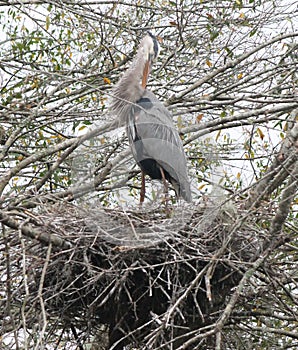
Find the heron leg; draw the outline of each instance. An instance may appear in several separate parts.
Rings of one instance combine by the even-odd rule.
[[[140,199],[140,203],[142,206],[143,201],[144,203],[145,193],[145,174],[142,170],[141,172],[141,184]]]
[[[168,208],[168,183],[165,176],[164,171],[160,166],[160,170],[161,174],[164,187],[165,200],[165,204],[167,215],[169,215]]]

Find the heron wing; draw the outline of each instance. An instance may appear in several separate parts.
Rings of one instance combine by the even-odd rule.
[[[179,195],[190,201],[191,196],[187,172],[187,168],[185,155],[181,139],[178,132],[173,123],[171,115],[167,108],[162,104],[152,92],[146,90],[143,96],[138,102],[137,106],[133,108],[132,117],[128,127],[129,131],[129,136],[135,158],[138,163],[143,160],[148,159],[153,159],[169,174],[172,179],[172,183]]]

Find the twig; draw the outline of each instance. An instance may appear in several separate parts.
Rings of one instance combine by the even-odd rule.
[[[52,248],[52,243],[50,242],[48,246],[46,258],[44,262],[44,263],[41,275],[40,280],[38,291],[38,297],[40,304],[42,316],[42,323],[43,323],[41,331],[40,331],[37,343],[35,346],[36,350],[40,349],[41,343],[42,343],[45,336],[45,334],[47,326],[47,315],[44,303],[43,296],[43,288],[47,270],[49,264]]]
[[[298,161],[295,167],[292,172],[288,180],[288,182],[282,193],[281,199],[279,203],[277,211],[271,223],[270,232],[271,236],[277,236],[281,231],[290,210],[291,205],[294,198],[297,194],[298,186]]]
[[[243,54],[236,59],[230,61],[221,67],[215,70],[209,74],[205,75],[204,78],[200,79],[187,89],[184,90],[173,98],[171,99],[174,101],[181,100],[184,96],[188,94],[202,85],[212,79],[219,74],[226,71],[227,70],[234,67],[246,59],[250,56],[264,48],[284,39],[289,38],[293,38],[297,36],[298,36],[298,32],[291,33],[277,36],[271,40],[259,45],[250,51],[247,52]]]
[[[284,180],[290,175],[293,170],[298,159],[297,145],[298,139],[298,125],[295,121],[297,112],[296,108],[291,114],[291,118],[289,122],[290,126],[291,126],[288,132],[286,137],[283,142],[279,152],[276,155],[274,160],[269,168],[262,178],[251,191],[248,200],[246,201],[245,208],[249,208],[253,205],[258,206],[263,198],[270,195],[277,187],[281,185]]]
[[[0,180],[0,196],[8,183],[10,179],[18,173],[29,165],[47,156],[51,155],[67,148],[72,147],[73,149],[77,147],[85,141],[105,132],[112,130],[118,126],[118,121],[114,120],[113,122],[110,122],[89,132],[82,136],[73,139],[69,139],[58,144],[52,147],[46,148],[39,152],[35,153],[21,161],[14,167],[10,169],[7,173],[2,176]]]
[[[25,221],[20,224],[9,216],[6,212],[0,210],[0,221],[2,224],[15,230],[19,230],[20,233],[26,236],[37,240],[43,243],[49,244],[53,244],[53,246],[59,247],[64,249],[69,248],[73,245],[68,241],[55,234],[51,234],[43,230],[38,230],[32,227],[29,223]]]

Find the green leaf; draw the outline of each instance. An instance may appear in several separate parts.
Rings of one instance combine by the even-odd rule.
[[[211,42],[215,40],[219,35],[220,33],[217,31],[211,31],[210,36],[210,38]]]
[[[225,117],[227,113],[225,112],[227,111],[223,111],[220,113],[220,117],[223,118]]]
[[[86,125],[92,125],[92,122],[91,122],[87,120],[83,121],[83,124]]]
[[[229,58],[233,58],[234,54],[232,50],[228,47],[226,47],[224,48],[227,53]]]
[[[254,29],[250,32],[249,36],[251,37],[256,34],[257,30],[258,29]]]

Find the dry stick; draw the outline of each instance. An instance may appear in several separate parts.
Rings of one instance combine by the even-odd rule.
[[[297,161],[297,154],[291,154],[282,164],[278,164],[274,161],[263,177],[258,181],[250,187],[249,196],[244,206],[244,209],[248,209],[250,210],[259,207],[263,199],[268,196],[277,188],[284,182],[291,172]]]
[[[189,285],[188,287],[183,294],[179,297],[175,303],[166,314],[164,318],[165,323],[165,327],[167,327],[169,320],[172,315],[176,313],[176,308],[178,308],[178,306],[188,295],[192,289],[200,280],[207,269],[208,267],[208,265],[206,265],[194,279]]]
[[[78,335],[75,327],[71,324],[70,327],[71,330],[77,343],[78,349],[79,350],[84,350],[83,346],[82,346]]]
[[[280,335],[284,335],[288,337],[290,337],[294,339],[298,339],[298,335],[297,330],[292,332],[287,330],[276,328],[269,327],[265,325],[266,326],[259,327],[250,325],[249,328],[249,332],[253,331],[260,332],[263,334],[266,332]],[[247,331],[247,328],[240,325],[238,325],[238,327],[240,330]]]
[[[6,186],[9,182],[11,178],[29,165],[45,157],[53,154],[57,152],[68,148],[72,146],[75,148],[77,147],[86,140],[90,139],[104,132],[110,131],[118,126],[118,121],[114,120],[113,122],[106,123],[106,124],[93,130],[82,136],[73,139],[69,139],[54,146],[44,149],[40,152],[31,155],[20,162],[14,167],[7,172],[0,180],[0,195],[2,194]]]
[[[298,162],[297,160],[296,165],[291,174],[288,180],[287,186],[284,189],[282,193],[281,199],[279,203],[277,211],[271,223],[270,233],[273,237],[277,235],[281,232],[282,228],[290,210],[291,204],[294,198],[297,193],[298,187]]]
[[[222,339],[221,335],[221,331],[220,331],[216,333],[216,339],[215,350],[220,350],[221,348],[221,337]]]
[[[83,195],[97,189],[100,184],[104,181],[106,177],[111,171],[114,167],[118,166],[121,161],[127,156],[128,156],[131,152],[129,148],[128,148],[123,151],[117,155],[114,159],[108,162],[107,163],[102,169],[100,174],[99,175],[95,177],[94,182],[91,184],[83,185],[76,188],[71,188],[68,190],[54,195],[53,198],[57,198],[55,199],[69,197],[69,200],[74,200],[72,199],[80,197]]]
[[[54,201],[61,199],[65,199],[70,202],[74,200],[75,198],[79,198],[86,194],[91,192],[97,190],[98,188],[106,178],[106,176],[110,173],[113,168],[118,166],[120,162],[127,156],[131,153],[129,147],[123,151],[116,157],[112,160],[106,163],[102,168],[100,174],[95,177],[93,183],[89,183],[77,186],[78,187],[71,187],[64,191],[58,192],[53,194],[39,195],[34,197],[30,197],[30,199],[22,204],[22,208],[32,208],[37,206],[37,201],[41,203],[49,202]],[[21,200],[25,201],[26,197]],[[14,207],[15,205],[18,203],[14,203]],[[36,197],[36,201],[34,201]]]
[[[229,62],[223,66],[215,70],[211,73],[207,75],[203,78],[199,80],[187,89],[180,93],[175,96],[172,100],[179,100],[189,93],[196,89],[213,78],[220,73],[221,73],[230,68],[232,68],[250,56],[262,49],[273,44],[274,43],[280,41],[284,39],[293,37],[298,36],[298,32],[282,35],[277,36],[271,40],[266,42],[265,43],[258,46],[252,50],[246,53],[245,53],[236,59]]]
[[[54,172],[64,160],[64,159],[68,157],[71,153],[77,146],[77,144],[75,143],[65,151],[56,161],[50,168],[46,174],[45,174],[41,180],[36,183],[35,190],[38,191],[46,182],[53,174]]]
[[[275,231],[275,238],[270,244],[264,252],[262,256],[253,263],[251,268],[244,274],[241,280],[231,298],[223,313],[217,322],[213,324],[213,329],[204,333],[201,333],[186,342],[181,346],[177,350],[187,349],[189,345],[200,339],[216,334],[221,331],[233,310],[234,307],[243,289],[248,281],[255,272],[261,265],[269,255],[276,247],[280,245],[280,241],[277,235],[280,231]],[[289,180],[289,184],[284,191],[281,203],[285,202],[287,199],[287,208],[290,208],[290,204],[296,192],[297,184],[297,165],[296,168],[293,172]],[[240,224],[248,218],[248,213],[235,226],[232,233],[238,228]],[[285,218],[284,210],[281,215],[277,215],[277,219],[282,216],[284,222]],[[282,224],[280,220],[276,219],[279,223],[279,228],[281,229]],[[218,258],[223,249],[221,249],[216,255]],[[217,349],[220,349],[220,345],[217,345]],[[281,204],[280,210],[284,209]],[[217,339],[220,339],[220,336],[217,336]],[[286,214],[288,214],[288,210],[286,210]],[[188,335],[186,334],[184,337]]]
[[[267,251],[252,264],[252,266],[243,276],[235,291],[231,297],[229,302],[226,307],[223,313],[217,322],[212,325],[213,329],[204,333],[200,333],[187,341],[181,346],[176,350],[183,350],[188,349],[189,346],[198,340],[212,335],[216,334],[221,331],[229,317],[241,293],[249,279],[252,277],[255,272],[261,265],[269,255],[273,249],[270,246]],[[199,330],[196,331],[199,332]]]
[[[268,195],[273,192],[276,188],[280,186],[282,182],[286,179],[290,173],[298,158],[297,152],[298,132],[298,123],[295,124],[296,115],[298,111],[296,108],[291,114],[290,126],[291,126],[285,138],[279,151],[268,170],[262,178],[256,185],[250,193],[250,196],[247,201],[245,205],[246,209],[252,206],[252,205],[257,206],[265,195]]]
[[[210,271],[214,266],[220,257],[225,251],[229,243],[237,231],[250,216],[251,214],[247,213],[238,219],[234,226],[231,230],[229,237],[224,243],[223,245],[214,255],[208,265],[207,264],[197,277],[192,281],[190,285],[187,289],[183,294],[176,302],[172,308],[163,316],[163,321],[167,320],[167,323],[163,322],[159,328],[155,330],[154,335],[151,337],[158,335],[169,321],[171,314],[175,312],[178,306],[191,291],[191,290],[195,285],[198,281],[202,274],[206,271],[210,274]],[[209,330],[211,331],[206,332],[204,336],[211,335],[217,333],[213,330]],[[149,343],[154,341],[153,339],[149,339]],[[207,330],[213,325],[206,327]],[[150,335],[145,338],[149,338]],[[185,335],[180,338],[187,336]],[[172,343],[173,341],[168,342]],[[191,332],[192,334],[195,332]]]
[[[298,185],[297,175],[298,171],[298,163],[296,166],[288,182],[288,185],[283,192],[281,201],[277,212],[274,218],[272,227],[270,231],[273,235],[273,239],[268,247],[261,257],[256,260],[252,265],[252,266],[243,276],[219,320],[214,324],[214,329],[208,332],[199,334],[186,342],[180,347],[176,350],[181,350],[185,349],[197,340],[211,335],[218,334],[223,329],[224,325],[230,316],[240,295],[246,284],[255,272],[263,263],[275,248],[280,245],[280,241],[278,238],[278,234],[281,232],[282,226],[288,214],[290,207],[292,201],[296,193]],[[216,339],[216,345],[218,350],[220,349],[220,345],[218,342],[220,338],[219,334]]]
[[[2,150],[0,153],[0,161],[3,161],[9,150],[16,140],[20,131],[22,130],[24,124],[23,124],[19,126],[11,133],[4,145]],[[34,117],[32,116],[26,119],[26,123],[32,121],[30,120]]]
[[[230,117],[226,118],[222,118],[211,121],[201,125],[196,125],[181,129],[181,133],[186,133],[193,132],[197,130],[202,130],[188,138],[185,144],[187,144],[206,134],[208,134],[214,131],[235,127],[237,126],[252,125],[255,123],[265,122],[269,120],[275,118],[268,116],[275,113],[286,112],[294,109],[298,107],[298,103],[297,102],[291,103],[280,104],[272,108],[268,108],[268,106],[251,110],[247,112],[240,113]],[[265,117],[261,119],[250,120],[247,118],[260,115],[265,115]]]
[[[202,277],[208,267],[208,265],[206,265],[194,279],[190,284],[183,294],[179,297],[170,309],[165,313],[160,321],[160,326],[150,334],[144,338],[149,340],[145,341],[150,348],[150,344],[154,342],[154,337],[158,336],[163,330],[163,329],[168,327],[170,319],[171,316],[176,314],[178,311],[178,307],[179,305],[191,292],[193,288],[199,281]]]
[[[55,234],[51,234],[47,233],[43,230],[43,231],[38,230],[34,228],[28,223],[26,221],[20,224],[15,220],[10,217],[6,212],[0,210],[0,221],[2,224],[15,230],[19,230],[19,233],[27,237],[35,239],[43,243],[48,244],[52,244],[57,247],[65,249],[72,246],[71,242],[67,241],[61,237]]]
[[[21,243],[22,253],[22,271],[24,282],[25,295],[22,301],[21,309],[22,327],[24,331],[24,348],[25,350],[29,350],[28,348],[27,327],[26,317],[25,312],[26,305],[30,294],[29,292],[29,288],[27,280],[28,278],[26,268],[26,248],[24,240],[22,236],[24,226],[26,222],[25,220],[18,228],[19,238]]]
[[[43,294],[43,287],[47,269],[50,259],[52,248],[52,243],[50,243],[47,250],[47,253],[45,261],[43,267],[38,290],[38,294],[37,296],[39,300],[41,308],[43,326],[40,333],[39,334],[37,343],[35,347],[36,350],[38,350],[39,349],[43,338],[44,338],[47,326],[47,316],[42,294]]]
[[[128,338],[132,335],[133,335],[138,332],[139,332],[144,328],[157,321],[153,318],[151,320],[143,324],[135,330],[131,331],[127,334],[117,341],[111,346],[109,350],[111,350],[115,349],[116,346],[124,340]]]
[[[14,337],[15,342],[16,350],[19,350],[19,344],[18,340],[17,327],[16,327],[14,318],[12,315],[11,305],[12,299],[12,292],[11,267],[12,265],[10,259],[9,246],[8,237],[6,233],[6,230],[5,225],[1,224],[2,228],[3,235],[5,243],[4,242],[5,249],[6,271],[5,270],[6,278],[6,293],[7,297],[6,306],[7,313],[9,316],[12,325]]]

